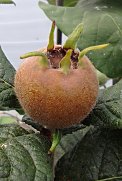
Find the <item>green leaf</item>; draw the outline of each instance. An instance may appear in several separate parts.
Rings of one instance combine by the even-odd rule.
[[[11,85],[15,84],[14,83],[14,80],[15,70],[8,60],[7,59],[0,46],[0,81],[2,79]]]
[[[101,90],[98,99],[97,104],[94,109],[90,114],[84,121],[84,124],[89,124],[96,125],[104,127],[112,128],[117,129],[122,129],[122,81],[121,79],[118,83],[113,86],[103,90]]]
[[[0,0],[0,4],[15,4],[14,1],[10,0]]]
[[[78,0],[64,0],[64,1],[63,5],[66,6],[75,6],[77,4]],[[55,5],[56,3],[56,1],[54,0],[48,0],[49,3]]]
[[[17,98],[15,94],[13,85],[14,83],[15,69],[13,67],[7,59],[3,52],[1,48],[0,49],[0,110],[5,110],[16,109],[18,111],[22,112],[21,106],[19,104]]]
[[[53,174],[52,169],[52,158],[48,155],[48,151],[50,147],[50,143],[47,139],[47,138],[42,135],[37,134],[28,132],[22,128],[17,125],[0,125],[0,180],[3,181],[9,180],[16,181],[20,181],[24,180],[29,181],[52,181]]]
[[[84,30],[79,41],[78,46],[80,50],[90,46],[102,44],[106,43],[110,43],[110,46],[106,49],[88,53],[88,55],[93,63],[94,63],[95,67],[108,76],[113,78],[122,76],[122,49],[121,51],[122,43],[122,10],[121,12],[122,6],[122,1],[118,0],[114,1],[114,0],[109,1],[97,0],[80,0],[80,1],[77,6],[73,7],[59,7],[51,5],[46,4],[42,2],[39,2],[39,6],[43,9],[45,13],[51,20],[55,20],[56,24],[58,27],[64,34],[69,35],[78,24],[83,23]]]
[[[90,126],[88,127],[89,126],[85,127],[84,127],[79,130],[75,131],[71,132],[73,133],[67,134],[64,136],[62,138],[60,142],[55,151],[55,157],[54,161],[55,159],[54,163],[56,166],[57,161],[64,155],[68,152],[72,150],[79,141],[81,141],[81,140],[86,134],[88,132],[90,128]]]
[[[15,117],[9,116],[1,116],[0,119],[0,125],[3,124],[16,124],[17,123],[17,119]]]
[[[114,131],[106,129],[97,129],[91,128],[90,130],[80,142],[68,153],[60,159],[57,165],[56,170],[56,176],[55,181],[69,181],[67,180],[74,181],[97,181],[98,179],[102,179],[112,177],[121,176],[122,174],[122,140],[121,141],[122,136],[122,132],[119,130]],[[116,179],[116,181],[119,181],[119,179]]]

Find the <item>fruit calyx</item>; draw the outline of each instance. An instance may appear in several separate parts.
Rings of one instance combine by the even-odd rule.
[[[71,60],[70,62],[72,51],[70,48],[66,53],[66,54],[62,59],[60,62],[60,68],[61,68],[63,73],[67,75],[69,73],[71,65]]]
[[[64,57],[65,57],[68,50],[71,49],[72,49],[72,51],[71,56],[69,60],[71,59],[72,63],[72,67],[75,68],[77,68],[78,57],[79,53],[74,51],[76,47],[77,42],[79,38],[83,28],[83,25],[81,24],[79,24],[71,34],[70,34],[63,47],[59,45],[55,46],[54,45],[54,36],[55,24],[55,20],[54,22],[53,20],[52,25],[49,36],[49,40],[47,48],[47,52],[46,54],[48,58],[50,61],[51,67],[56,69],[60,67],[60,63]],[[63,65],[65,66],[64,63]],[[63,69],[65,69],[64,67]]]
[[[52,25],[49,36],[49,40],[47,48],[47,51],[49,51],[53,50],[54,46],[54,38],[55,24],[55,20],[54,22],[53,20]]]
[[[75,50],[76,48],[77,42],[82,32],[83,28],[83,24],[81,23],[77,26],[76,27],[72,33],[68,36],[68,38],[65,43],[63,47],[65,49],[71,49]]]
[[[34,52],[30,52],[25,54],[21,56],[20,55],[20,59],[23,59],[35,56],[38,56],[39,57],[39,61],[42,68],[48,68],[49,66],[49,62],[47,57],[44,53],[36,51]]]
[[[99,50],[105,48],[109,46],[109,43],[105,44],[104,44],[93,46],[88,47],[84,49],[79,53],[78,62],[79,66],[82,66],[82,60],[81,62],[82,57],[88,53],[90,51]]]
[[[76,49],[77,42],[82,32],[83,28],[83,24],[81,23],[77,26],[76,27],[72,33],[71,33],[66,41],[63,46],[59,45],[54,45],[54,35],[55,25],[55,21],[53,21],[49,36],[49,40],[48,45],[45,51],[45,53],[40,52],[42,51],[31,52],[24,55],[20,57],[21,59],[30,57],[35,56],[39,56],[40,58],[39,57],[40,64],[42,68],[47,68],[60,69],[66,76],[70,71],[68,70],[73,69],[77,69],[79,65],[81,68],[82,66],[82,57],[90,51],[93,50],[97,50],[105,48],[110,44],[105,44],[94,46],[89,47],[84,49],[80,52],[77,50]],[[70,55],[69,53],[70,51]]]
[[[64,49],[62,46],[58,45],[53,49],[54,50],[49,51],[48,50],[46,54],[50,62],[50,64],[52,68],[56,69],[60,68],[60,63],[64,57],[65,57],[67,52],[69,49]],[[80,52],[72,50],[70,59],[71,61],[71,66],[73,69],[77,69],[77,66],[79,53]]]

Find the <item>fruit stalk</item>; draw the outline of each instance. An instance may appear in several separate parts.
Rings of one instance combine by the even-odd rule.
[[[55,149],[59,143],[61,139],[61,131],[60,131],[56,129],[52,135],[52,144],[48,152],[48,154],[52,154],[55,150]]]

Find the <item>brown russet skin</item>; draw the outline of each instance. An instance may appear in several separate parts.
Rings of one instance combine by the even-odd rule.
[[[19,101],[26,113],[34,120],[38,122],[42,125],[48,128],[52,129],[59,128],[63,128],[72,126],[72,125],[80,123],[90,112],[94,108],[98,94],[98,82],[95,69],[89,59],[85,55],[82,59],[82,66],[77,69],[70,69],[69,75],[65,75],[60,68],[56,69],[50,68],[43,68],[40,66],[39,57],[33,56],[35,57],[30,57],[23,60],[23,62],[17,72],[15,76],[15,91]]]

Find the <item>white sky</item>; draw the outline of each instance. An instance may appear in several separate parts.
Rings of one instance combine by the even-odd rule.
[[[21,61],[22,60],[19,60],[20,55],[29,51],[35,50],[45,46],[47,45],[49,31],[50,31],[51,22],[46,16],[43,12],[38,6],[38,0],[23,0],[25,1],[19,0],[13,0],[16,4],[16,6],[12,5],[0,5],[0,44],[5,53],[9,60],[14,66],[16,68],[18,67]]]

